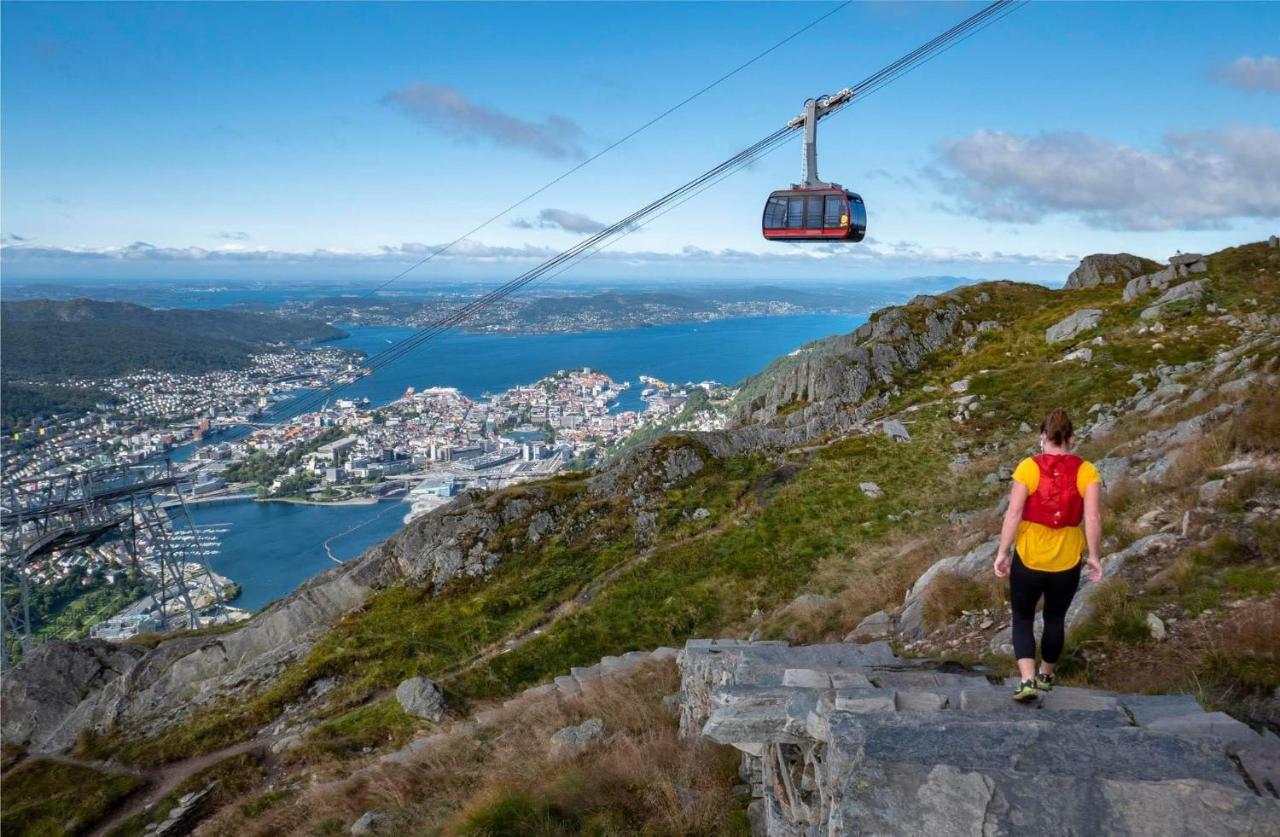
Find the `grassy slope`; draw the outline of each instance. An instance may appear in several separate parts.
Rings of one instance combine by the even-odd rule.
[[[768,634],[803,640],[838,637],[866,613],[900,600],[903,590],[928,563],[963,546],[966,537],[987,538],[993,519],[949,527],[947,513],[990,508],[1001,489],[983,484],[982,475],[1026,452],[1032,440],[1015,430],[1020,420],[1035,425],[1049,408],[1065,404],[1079,415],[1094,403],[1116,401],[1138,390],[1130,377],[1157,364],[1209,358],[1236,334],[1207,317],[1202,307],[1171,311],[1163,319],[1175,334],[1159,342],[1134,333],[1142,303],[1123,304],[1119,286],[1063,293],[1035,286],[1001,283],[962,291],[974,306],[971,321],[995,319],[1006,327],[982,336],[973,354],[946,349],[904,381],[889,410],[907,418],[914,439],[903,446],[877,435],[853,437],[774,460],[746,457],[715,463],[664,498],[658,542],[646,550],[636,546],[626,507],[585,503],[580,476],[554,480],[555,501],[572,509],[561,533],[537,546],[513,539],[514,529],[494,540],[504,559],[488,582],[459,581],[438,592],[394,586],[342,621],[311,653],[259,699],[210,712],[154,741],[98,741],[99,749],[143,761],[163,760],[210,749],[253,733],[324,677],[339,682],[323,721],[291,758],[301,768],[401,742],[423,725],[406,717],[385,691],[409,674],[442,678],[455,705],[499,697],[610,653],[681,642],[688,636],[743,632],[756,623]],[[1264,247],[1253,246],[1219,254],[1212,259],[1210,300],[1235,312],[1274,307],[1280,295],[1280,275]],[[1047,346],[1043,329],[1083,306],[1105,310],[1092,364],[1056,363],[1069,345]],[[502,638],[527,631],[605,572],[617,572],[603,588],[527,643],[466,670],[459,667]],[[970,393],[982,396],[967,423],[954,422],[948,384],[970,377]],[[779,609],[802,590],[829,595],[838,606],[813,610]],[[946,466],[958,447],[975,457],[971,471],[957,476]],[[857,487],[863,480],[877,482],[884,496],[872,500]],[[706,507],[711,517],[693,522],[688,513]],[[1254,676],[1256,682],[1271,682],[1275,669]]]
[[[3,782],[5,799],[0,819],[0,828],[7,834],[36,837],[83,834],[142,783],[130,775],[103,773],[89,768],[42,759],[31,759],[5,772]]]

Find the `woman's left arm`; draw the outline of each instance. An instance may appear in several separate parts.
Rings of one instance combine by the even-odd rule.
[[[1084,514],[1085,534],[1088,551],[1087,565],[1090,579],[1094,582],[1102,581],[1101,549],[1102,535],[1101,490],[1100,483],[1095,481],[1087,487],[1084,496],[1085,513]]]

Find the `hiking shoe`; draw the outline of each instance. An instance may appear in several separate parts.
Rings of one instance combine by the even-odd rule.
[[[1024,703],[1038,699],[1039,694],[1039,690],[1034,679],[1023,680],[1020,685],[1013,695],[1013,700]]]
[[[1047,692],[1053,690],[1055,679],[1053,674],[1037,673],[1035,677],[1035,685],[1038,690]]]

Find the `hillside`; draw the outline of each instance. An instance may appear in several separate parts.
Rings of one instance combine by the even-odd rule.
[[[1097,462],[1106,482],[1105,582],[1082,593],[1061,673],[1067,685],[1121,693],[1185,693],[1258,729],[1280,729],[1276,641],[1280,618],[1280,250],[1259,242],[1153,272],[1061,291],[1007,282],[984,283],[882,310],[856,332],[808,346],[748,385],[733,428],[719,433],[668,435],[603,468],[488,494],[470,493],[415,521],[386,543],[315,579],[239,628],[118,646],[92,642],[46,644],[8,676],[3,686],[6,763],[5,829],[78,818],[134,834],[169,817],[204,818],[200,834],[339,833],[361,819],[370,833],[744,833],[772,798],[759,761],[738,779],[739,751],[679,730],[670,708],[689,718],[697,684],[685,653],[680,698],[670,652],[628,655],[714,636],[812,643],[887,639],[907,663],[983,678],[1008,673],[1005,591],[988,573],[1010,468],[1036,446],[1034,427],[1051,407],[1066,405],[1076,419],[1082,454]],[[1171,794],[1196,770],[1230,762],[1215,738],[1198,744],[1153,730],[1103,732],[1105,758],[1120,758],[1119,737],[1140,735],[1165,772],[1149,780]],[[1146,809],[1152,833],[1187,833],[1166,806],[1140,807],[1149,797],[1108,800],[1127,815]],[[762,700],[759,726],[714,740],[776,745]],[[1263,785],[1256,802],[1232,809],[1246,826],[1274,812]],[[947,728],[976,732],[985,720],[957,712]],[[26,755],[20,750],[73,753],[75,766]],[[935,801],[966,787],[951,767]],[[1089,778],[1075,761],[1060,774],[1077,787]],[[794,748],[835,727],[786,737]],[[181,806],[187,793],[202,793],[198,813]],[[1254,795],[1239,778],[1229,804]],[[978,778],[997,766],[967,764]],[[905,770],[899,760],[867,769]]]
[[[129,329],[141,329],[185,335],[191,338],[222,339],[254,345],[281,345],[337,339],[346,335],[341,330],[318,321],[223,309],[153,309],[131,303],[85,299],[65,301],[41,300],[0,302],[0,318],[6,326],[15,323],[93,323]]]
[[[67,301],[39,300],[0,302],[0,345],[5,425],[51,412],[82,409],[102,398],[93,388],[73,390],[48,385],[71,378],[89,379],[124,375],[141,369],[190,374],[247,366],[250,354],[280,346],[335,339],[346,333],[319,321],[226,310],[152,309],[128,303],[78,299]]]

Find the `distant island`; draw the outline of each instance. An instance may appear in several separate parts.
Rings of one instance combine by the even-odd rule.
[[[630,291],[548,292],[510,297],[488,307],[460,326],[463,330],[481,333],[529,334],[619,330],[684,322],[703,322],[733,317],[772,316],[814,313],[853,313],[867,310],[866,296],[846,289],[818,290],[763,286],[681,291]],[[382,296],[338,296],[285,303],[275,310],[294,316],[355,325],[420,327],[436,322],[473,298],[475,294],[447,293],[424,299],[388,299]]]

